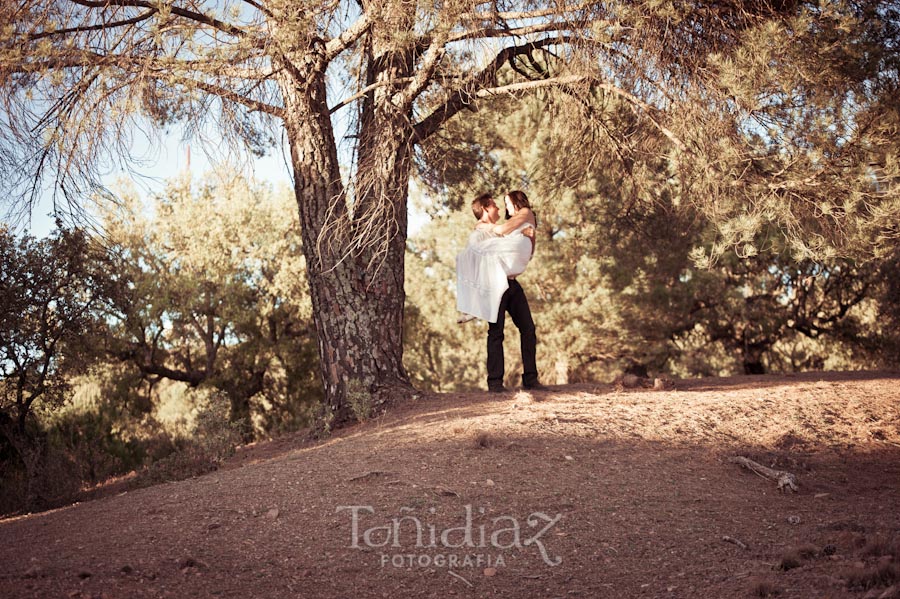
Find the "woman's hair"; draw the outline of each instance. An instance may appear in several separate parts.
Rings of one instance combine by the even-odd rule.
[[[509,196],[512,203],[518,211],[523,208],[527,208],[531,209],[531,207],[527,197],[525,193],[519,190],[508,191],[507,195]]]
[[[513,190],[506,194],[510,199],[517,211],[523,208],[527,208],[533,211],[526,195],[522,190]],[[537,215],[534,213],[535,223],[537,223]],[[510,214],[506,213],[506,218],[510,218]]]

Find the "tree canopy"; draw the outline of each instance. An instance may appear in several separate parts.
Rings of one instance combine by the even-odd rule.
[[[3,443],[12,447],[26,468],[28,479],[28,501],[39,501],[43,493],[38,484],[38,475],[45,466],[46,451],[40,426],[35,426],[34,411],[42,406],[58,406],[66,399],[71,377],[88,366],[84,341],[98,325],[99,316],[110,295],[111,281],[103,254],[94,250],[86,236],[78,232],[60,231],[51,238],[40,240],[25,236],[18,239],[5,227],[0,227],[0,433]]]
[[[279,193],[222,173],[196,182],[186,175],[171,180],[166,191],[145,206],[133,191],[123,194],[127,201],[106,213],[103,220],[108,251],[116,257],[117,292],[106,320],[108,325],[103,343],[109,356],[131,364],[151,385],[163,379],[216,389],[228,403],[232,420],[241,426],[245,438],[253,438],[256,432],[287,427],[303,420],[303,409],[319,396],[312,374],[315,370],[314,337],[303,259],[297,248],[301,240],[289,193]]]

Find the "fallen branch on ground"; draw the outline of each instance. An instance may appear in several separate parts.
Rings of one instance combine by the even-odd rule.
[[[735,538],[726,535],[722,537],[723,541],[732,543],[736,545],[745,550],[748,550],[748,545],[739,540]]]
[[[729,462],[739,464],[761,476],[777,482],[777,488],[783,492],[789,489],[794,492],[798,491],[798,485],[795,475],[788,472],[771,469],[743,456],[735,456],[729,458]]]
[[[433,492],[440,496],[447,496],[460,497],[459,493],[448,488],[440,486],[434,488]]]
[[[466,579],[460,575],[452,571],[448,570],[448,574],[449,574],[455,577],[465,583],[468,587],[473,587],[474,585]]]
[[[352,482],[366,479],[383,475],[389,474],[389,472],[381,471],[370,471],[360,475],[348,479],[348,482]]]

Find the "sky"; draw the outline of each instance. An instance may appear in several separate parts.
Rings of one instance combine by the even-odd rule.
[[[188,139],[180,127],[165,133],[160,133],[158,142],[148,142],[144,136],[136,136],[137,141],[132,152],[132,157],[139,157],[140,166],[134,166],[131,173],[120,170],[103,176],[103,184],[113,190],[122,179],[131,181],[144,197],[163,191],[167,180],[188,170],[190,174],[198,179],[212,170],[216,158],[209,159],[200,142]],[[267,183],[276,188],[282,185],[292,186],[292,177],[286,148],[275,146],[263,158],[251,157],[245,160],[243,176],[261,183]],[[14,231],[27,233],[36,237],[46,237],[54,230],[53,203],[49,189],[44,194],[29,218],[12,223]],[[408,235],[412,236],[431,219],[418,207],[423,203],[409,201]],[[419,192],[412,182],[410,192]]]
[[[168,179],[189,170],[192,175],[199,177],[212,170],[213,164],[196,141],[187,140],[181,130],[174,130],[160,136],[158,144],[149,148],[146,139],[140,139],[131,155],[140,157],[142,165],[133,167],[132,174],[122,170],[114,171],[103,177],[103,184],[112,189],[123,179],[130,180],[144,197],[163,190]],[[279,148],[274,148],[269,154],[248,164],[244,175],[274,185],[291,184],[291,175]],[[21,229],[36,237],[46,237],[55,227],[51,193],[48,189],[43,195],[40,203],[31,214],[31,218],[23,223]]]
[[[180,130],[163,136],[159,147],[149,151],[145,146],[135,150],[135,155],[148,157],[146,163],[135,169],[137,176],[119,170],[104,177],[104,184],[114,188],[117,181],[123,178],[133,181],[144,197],[163,190],[167,179],[184,172],[189,167],[191,175],[199,178],[213,169],[213,165],[198,143],[186,140]],[[281,148],[275,147],[263,158],[255,158],[248,164],[244,175],[262,183],[269,183],[274,187],[292,184],[291,173]],[[48,190],[32,213],[16,230],[38,237],[45,237],[55,229],[51,196]],[[414,235],[429,219],[427,215],[414,209],[410,201],[409,224],[409,236]]]

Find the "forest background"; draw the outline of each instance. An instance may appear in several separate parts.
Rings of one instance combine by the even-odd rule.
[[[537,254],[522,279],[538,327],[540,372],[545,385],[611,379],[623,373],[684,377],[897,367],[900,311],[900,233],[897,14],[889,5],[864,3],[758,22],[742,31],[727,52],[704,55],[709,95],[671,102],[664,126],[656,109],[609,86],[578,82],[536,88],[528,95],[500,94],[462,111],[415,147],[413,200],[431,221],[406,241],[403,366],[419,392],[467,391],[483,386],[486,327],[483,323],[455,325],[455,258],[474,222],[467,203],[480,191],[526,190],[538,217]],[[203,178],[174,177],[163,192],[145,198],[125,181],[113,196],[98,197],[94,213],[101,234],[65,226],[43,240],[0,229],[0,337],[0,512],[56,505],[113,476],[137,472],[138,484],[195,474],[215,467],[237,445],[308,427],[327,435],[317,340],[294,190],[244,181],[226,167]],[[566,61],[538,47],[504,64],[497,74],[500,85],[560,76]],[[345,394],[355,420],[365,421],[382,408],[383,397],[351,384]],[[517,383],[517,337],[511,325],[507,332],[507,383]],[[648,3],[653,18],[680,19],[666,3]]]

